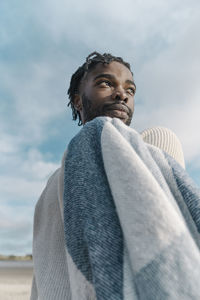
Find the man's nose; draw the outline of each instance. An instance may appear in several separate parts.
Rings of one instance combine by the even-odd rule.
[[[117,88],[119,89],[115,89],[113,92],[112,96],[113,100],[122,101],[124,101],[126,103],[128,100],[127,94],[125,92],[123,88]]]

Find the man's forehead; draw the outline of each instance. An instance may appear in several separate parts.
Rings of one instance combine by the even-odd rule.
[[[114,61],[107,64],[103,63],[99,63],[90,71],[87,73],[85,78],[89,79],[94,78],[98,75],[107,73],[116,76],[123,76],[127,79],[133,80],[133,76],[131,72],[126,66],[119,62]]]

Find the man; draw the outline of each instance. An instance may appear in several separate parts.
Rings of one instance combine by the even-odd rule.
[[[124,62],[122,58],[113,56],[109,54],[100,55],[99,53],[93,52],[86,58],[86,62],[81,66],[72,77],[68,92],[73,113],[74,121],[79,116],[79,125],[84,124],[98,116],[106,116],[115,117],[121,119],[126,125],[130,125],[134,109],[134,98],[136,87],[130,67],[128,63]]]
[[[34,275],[31,299],[81,300],[106,299],[167,299],[197,299],[200,294],[198,287],[198,271],[195,277],[189,275],[193,280],[179,278],[178,282],[173,277],[189,273],[189,267],[200,265],[199,253],[192,239],[198,244],[197,222],[198,216],[193,215],[194,206],[186,211],[185,202],[198,198],[196,190],[189,191],[186,181],[182,182],[179,175],[179,168],[170,157],[155,147],[146,145],[138,133],[129,128],[134,110],[134,99],[136,87],[130,67],[122,58],[94,52],[87,57],[86,61],[72,76],[68,92],[74,120],[79,119],[79,125],[84,125],[81,131],[70,143],[68,149],[63,158],[62,165],[49,180],[37,204],[35,212],[33,249]],[[181,241],[183,246],[188,245],[187,252],[182,254]],[[181,148],[172,134],[166,133],[175,140],[176,148]],[[189,232],[182,218],[182,213],[188,224]],[[187,187],[186,200],[183,194]],[[155,136],[160,138],[158,129]],[[196,224],[191,222],[191,215]],[[191,261],[192,254],[196,258]]]
[[[136,87],[129,64],[120,57],[116,57],[110,54],[100,54],[94,51],[86,58],[86,62],[72,75],[70,85],[68,92],[70,101],[68,105],[70,105],[72,109],[73,120],[79,119],[78,125],[84,125],[89,121],[99,116],[106,116],[118,118],[127,125],[130,125],[134,109],[134,99]],[[34,277],[33,281],[31,299],[58,299],[59,297],[57,293],[58,287],[62,291],[60,299],[70,299],[69,292],[70,290],[67,278],[69,277],[65,257],[64,233],[63,228],[63,206],[64,164],[66,153],[65,151],[62,162],[62,166],[50,178],[45,189],[36,205],[34,223],[33,257],[34,265]],[[57,271],[57,276],[52,279],[51,270]]]

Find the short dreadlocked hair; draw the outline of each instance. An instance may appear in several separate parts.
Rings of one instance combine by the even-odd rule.
[[[79,89],[81,81],[85,74],[89,73],[96,65],[100,63],[104,64],[108,64],[112,62],[113,61],[119,62],[125,66],[131,71],[130,64],[124,61],[121,57],[117,57],[112,55],[108,53],[104,53],[103,55],[97,52],[92,52],[92,53],[88,55],[84,64],[78,68],[71,78],[70,85],[68,91],[69,100],[68,106],[71,106],[73,120],[75,120],[79,118],[78,126],[81,126],[82,124],[81,116],[79,111],[75,108],[74,101],[75,94],[79,93]]]

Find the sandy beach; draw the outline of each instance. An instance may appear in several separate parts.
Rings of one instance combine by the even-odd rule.
[[[0,300],[28,300],[30,299],[30,295],[32,279],[33,270],[31,262],[6,262],[0,262]]]

